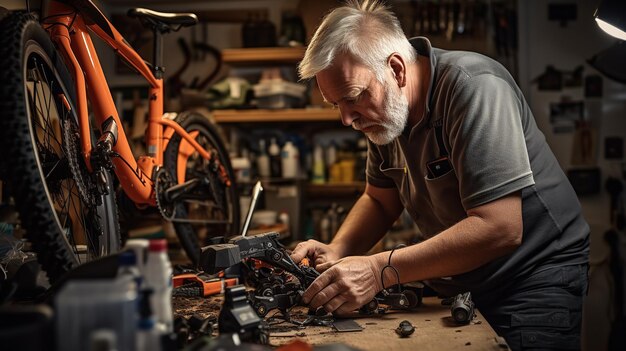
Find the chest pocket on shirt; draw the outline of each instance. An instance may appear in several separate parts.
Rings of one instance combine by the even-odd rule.
[[[427,174],[424,178],[425,190],[429,194],[431,210],[433,214],[443,227],[441,230],[448,228],[467,216],[464,208],[461,203],[457,177],[453,167],[450,163],[449,154],[444,143],[443,124],[443,117],[431,125],[435,133],[436,140],[440,155],[439,160],[445,160],[445,168],[450,170],[440,175],[437,174],[431,177]],[[432,168],[433,164],[437,164],[437,162],[430,162],[426,167],[430,173],[436,173]]]

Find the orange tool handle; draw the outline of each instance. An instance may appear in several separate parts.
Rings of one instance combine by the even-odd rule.
[[[234,278],[222,279],[217,278],[207,281],[203,282],[204,293],[204,297],[212,295],[219,294],[224,292],[226,287],[234,286],[238,284],[238,279]]]

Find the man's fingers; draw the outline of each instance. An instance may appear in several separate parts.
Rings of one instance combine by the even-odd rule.
[[[320,292],[334,281],[334,274],[330,271],[326,271],[316,278],[307,289],[302,296],[302,299],[305,304],[310,304],[312,299]],[[321,304],[311,307],[317,307],[321,305]]]
[[[360,308],[362,306],[359,306],[353,302],[346,301],[334,311],[334,314],[338,316],[347,316],[352,315],[355,311],[356,310]]]
[[[309,304],[310,308],[316,309],[321,306],[324,306],[332,300],[336,298],[340,297],[340,293],[341,291],[339,286],[336,282],[327,286],[318,292],[311,300]],[[326,310],[330,313],[331,311]]]
[[[329,313],[333,313],[334,312],[340,308],[347,303],[347,299],[342,295],[340,294],[338,295],[337,295],[324,305],[324,310]]]
[[[334,261],[317,264],[316,265],[315,267],[318,272],[323,272],[325,271],[334,265],[340,262],[342,260],[336,260],[338,261]]]
[[[314,247],[307,242],[302,242],[297,245],[294,249],[290,256],[293,261],[297,263],[299,263],[302,259],[306,257],[311,256],[314,254]]]

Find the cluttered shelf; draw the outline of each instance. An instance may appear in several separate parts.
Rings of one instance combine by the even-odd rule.
[[[365,188],[365,182],[351,182],[349,183],[337,183],[315,184],[307,184],[305,188],[306,196],[310,199],[315,198],[342,197],[349,197],[353,196],[356,197],[363,193]]]
[[[339,114],[338,110],[326,108],[307,108],[303,109],[260,109],[238,110],[214,110],[212,113],[214,120],[218,123],[264,122],[300,122],[323,121],[339,121]]]
[[[257,66],[263,64],[290,63],[296,63],[301,60],[304,55],[306,47],[262,47],[258,48],[239,48],[223,49],[221,53],[223,62],[233,65],[252,65]]]

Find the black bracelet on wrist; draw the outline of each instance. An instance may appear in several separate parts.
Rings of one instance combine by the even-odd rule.
[[[397,279],[397,284],[399,287],[400,283],[400,278],[399,273],[397,269],[391,265],[391,259],[393,254],[395,250],[407,246],[403,244],[399,244],[391,250],[388,260],[388,264],[382,268],[381,273],[381,284],[384,291],[386,289],[384,279],[384,273],[385,269],[390,268],[394,271]]]

